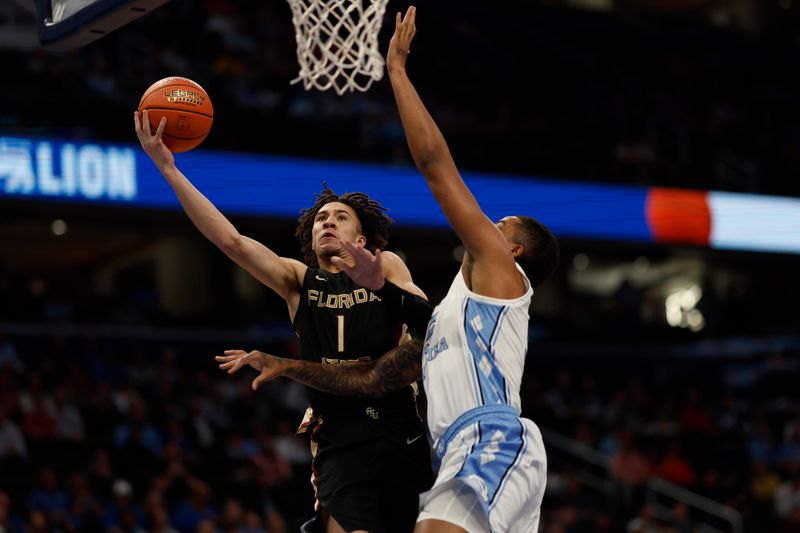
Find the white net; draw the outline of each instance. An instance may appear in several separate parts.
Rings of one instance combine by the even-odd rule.
[[[388,0],[287,0],[291,6],[296,35],[297,53],[300,70],[298,77],[291,83],[303,82],[305,89],[327,90],[332,88],[340,95],[353,90],[366,91],[373,82],[382,79],[384,70],[384,60],[378,49],[378,36],[383,20]]]

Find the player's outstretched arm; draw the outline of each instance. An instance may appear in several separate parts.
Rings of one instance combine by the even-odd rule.
[[[226,350],[224,356],[215,356],[220,368],[231,374],[248,365],[259,371],[259,375],[252,381],[252,387],[255,391],[261,384],[281,376],[289,378],[306,386],[332,394],[361,397],[380,397],[396,391],[421,378],[421,358],[422,340],[413,340],[388,352],[383,356],[369,363],[355,363],[335,365],[324,364],[307,361],[281,358],[259,351]]]
[[[402,18],[399,12],[396,16],[396,28],[387,53],[387,68],[401,119],[412,156],[419,170],[423,174],[430,189],[451,225],[472,257],[478,262],[499,261],[507,271],[516,275],[513,258],[501,233],[482,211],[473,195],[461,178],[443,135],[425,107],[406,72],[406,62],[416,30],[415,20],[416,8],[411,6]]]
[[[149,127],[142,127],[150,123],[146,109],[140,115],[138,111],[134,113],[134,125],[137,136],[144,150],[173,189],[185,212],[200,232],[240,266],[288,301],[298,292],[305,266],[297,261],[281,257],[256,241],[240,234],[230,222],[188,179],[177,167],[172,153],[163,142],[161,138],[166,124],[166,117],[162,119],[156,132],[152,133]]]

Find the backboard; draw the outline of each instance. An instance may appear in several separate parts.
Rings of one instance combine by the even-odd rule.
[[[39,41],[43,47],[58,51],[66,51],[84,46],[163,5],[170,0],[36,0]]]

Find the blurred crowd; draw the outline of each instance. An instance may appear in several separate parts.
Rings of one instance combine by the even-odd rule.
[[[312,513],[313,499],[310,483],[310,455],[308,443],[293,433],[306,407],[303,388],[288,382],[276,382],[254,395],[246,375],[229,380],[213,363],[214,348],[199,343],[165,347],[141,340],[77,339],[58,336],[11,339],[0,335],[0,532],[87,531],[214,532],[227,531],[279,533],[298,530],[300,523]]]
[[[211,358],[225,343],[155,342],[142,339],[14,335],[0,335],[0,532],[66,531],[294,532],[313,507],[308,439],[293,433],[305,408],[304,390],[287,380],[278,380],[253,393],[248,384],[254,375],[229,376],[219,371]],[[647,483],[655,476],[741,512],[746,531],[771,532],[800,531],[800,399],[795,385],[800,377],[800,352],[775,353],[767,359],[693,358],[650,362],[646,353],[633,360],[563,358],[534,349],[529,353],[522,395],[523,413],[542,426],[548,448],[549,480],[543,511],[543,532],[693,532],[713,519],[680,501],[657,502],[648,496]],[[277,342],[259,347],[279,353],[292,353],[293,343]]]
[[[795,385],[800,375],[800,352],[777,352],[766,358],[737,359],[724,356],[652,360],[645,352],[635,360],[614,358],[539,364],[529,354],[523,410],[542,427],[557,431],[603,460],[612,483],[605,492],[587,481],[593,470],[590,457],[565,453],[564,447],[551,442],[548,451],[550,474],[545,506],[551,531],[587,532],[622,531],[633,533],[702,531],[705,524],[728,532],[731,525],[682,501],[661,496],[647,486],[654,476],[740,512],[745,532],[800,532],[800,396]]]
[[[793,76],[797,44],[789,30],[748,34],[734,25],[720,29],[701,17],[621,11],[597,12],[558,7],[559,2],[459,2],[444,0],[420,7],[417,36],[408,69],[444,132],[462,168],[587,180],[792,195],[800,195],[800,168],[800,91]],[[369,92],[336,96],[289,84],[298,72],[294,29],[288,4],[282,0],[229,2],[176,0],[85,48],[66,54],[7,49],[0,52],[7,80],[15,80],[0,116],[2,130],[135,141],[128,116],[149,84],[167,75],[183,75],[202,83],[212,97],[216,112],[214,127],[205,147],[387,162],[410,162],[387,81],[377,82]],[[384,24],[380,46],[386,47],[393,24]],[[407,3],[391,0],[387,13],[405,9]]]

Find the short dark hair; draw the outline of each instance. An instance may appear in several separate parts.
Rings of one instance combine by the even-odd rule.
[[[523,253],[516,259],[526,274],[533,288],[538,287],[555,269],[559,262],[560,256],[560,250],[558,242],[550,229],[532,217],[524,216],[517,216],[520,222],[515,235],[516,241],[523,246]]]
[[[373,252],[377,249],[384,249],[388,243],[388,227],[393,221],[386,213],[387,209],[364,193],[358,192],[347,192],[339,196],[323,182],[323,190],[317,193],[315,203],[310,207],[301,211],[295,234],[299,241],[306,264],[312,267],[318,267],[318,260],[312,245],[312,230],[316,214],[325,205],[332,202],[340,202],[353,209],[361,227],[361,232],[366,239],[365,248]]]

